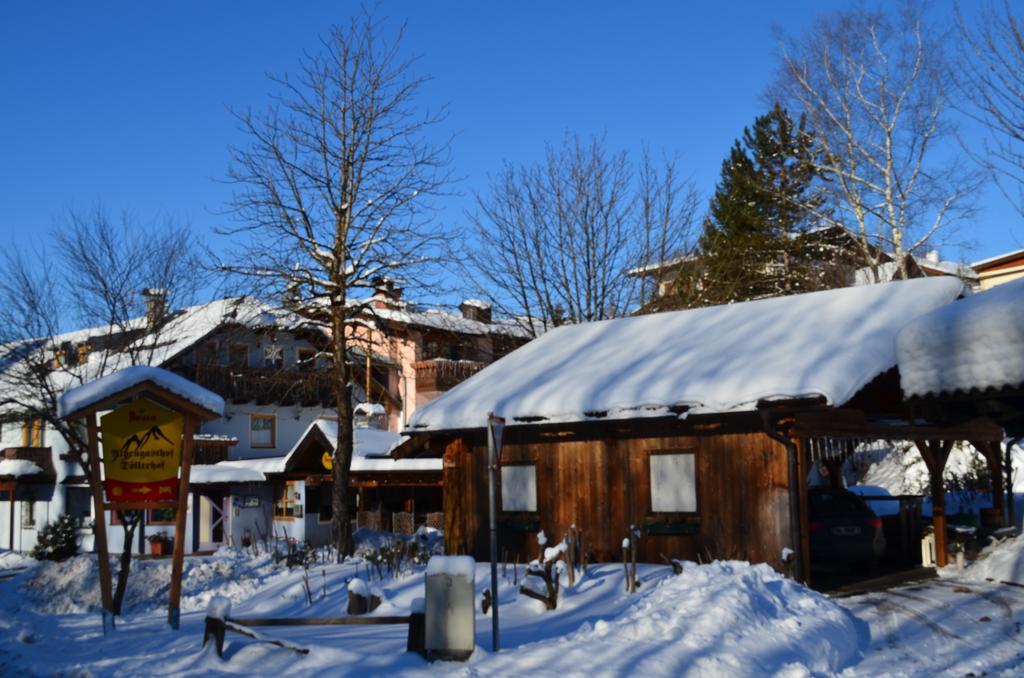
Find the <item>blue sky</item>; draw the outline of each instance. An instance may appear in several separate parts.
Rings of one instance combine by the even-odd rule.
[[[17,248],[46,243],[45,235],[67,208],[88,208],[100,202],[112,211],[131,210],[143,221],[168,217],[190,222],[202,234],[221,222],[230,188],[219,182],[228,166],[227,146],[241,141],[227,107],[263,106],[271,89],[263,74],[294,71],[301,51],[316,48],[318,35],[360,7],[350,2],[261,2],[91,3],[9,2],[0,11],[0,228],[4,242]],[[463,195],[444,200],[439,219],[462,224],[472,191],[486,188],[487,179],[504,161],[527,162],[539,159],[547,142],[558,141],[565,131],[604,134],[610,147],[638,151],[643,144],[680,155],[682,165],[705,197],[713,191],[721,163],[734,139],[765,109],[760,95],[776,67],[773,25],[800,34],[817,13],[848,4],[823,0],[815,2],[687,3],[679,2],[385,2],[380,9],[393,22],[408,20],[405,50],[421,57],[416,69],[434,78],[424,89],[423,103],[450,107],[445,132],[454,132],[453,167]],[[981,200],[981,213],[961,235],[978,243],[973,251],[945,250],[947,258],[976,260],[1024,245],[1024,226],[999,193],[988,189]]]

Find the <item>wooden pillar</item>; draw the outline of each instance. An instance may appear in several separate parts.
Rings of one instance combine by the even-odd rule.
[[[811,567],[810,556],[807,476],[810,470],[810,451],[807,439],[799,439],[794,441],[797,459],[799,511],[800,554],[802,561],[803,584],[811,585]]]
[[[1002,464],[1000,444],[996,441],[971,441],[971,443],[984,458],[988,468],[991,483],[990,487],[994,509],[998,511],[1004,527],[1007,523],[1007,516],[1005,508],[1005,501]]]
[[[9,506],[9,549],[13,552],[15,543],[15,517],[14,519],[15,505],[16,482],[10,482],[3,485],[0,489],[8,492]]]
[[[96,419],[96,414],[92,413],[86,417],[88,444],[88,452],[90,463],[90,487],[93,499],[94,511],[94,538],[98,561],[101,596],[101,602],[103,609],[113,615],[113,605],[109,556],[106,529],[106,515],[103,497],[103,491],[100,467],[98,425]]]
[[[178,506],[176,517],[168,613],[168,622],[174,630],[179,629],[180,621],[180,606],[181,580],[183,567],[185,528],[187,514],[189,482],[192,457],[193,439],[197,429],[197,423],[195,417],[190,414],[184,414],[181,473],[179,481]]]
[[[465,464],[463,439],[458,438],[446,447],[443,457],[443,499],[445,551],[449,554],[462,554],[465,547],[465,525],[466,515],[464,509],[466,490],[464,484]]]
[[[953,441],[940,441],[916,440],[915,443],[929,471],[931,494],[933,502],[933,526],[935,539],[936,563],[940,568],[948,563],[946,536],[945,495],[944,489],[943,473]]]

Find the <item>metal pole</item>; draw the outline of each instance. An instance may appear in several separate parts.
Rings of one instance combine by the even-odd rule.
[[[488,451],[490,549],[492,607],[492,650],[497,653],[500,648],[499,625],[499,606],[497,560],[497,528],[496,515],[497,511],[496,496],[496,474],[497,470],[495,444],[491,419],[494,413],[489,413],[487,431]]]

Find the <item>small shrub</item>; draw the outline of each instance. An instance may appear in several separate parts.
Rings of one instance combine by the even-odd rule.
[[[47,524],[41,529],[36,545],[31,554],[34,559],[41,560],[63,561],[77,554],[77,525],[73,517],[65,514],[60,516],[56,521]]]

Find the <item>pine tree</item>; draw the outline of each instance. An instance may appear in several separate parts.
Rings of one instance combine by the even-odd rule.
[[[40,531],[36,545],[32,552],[32,557],[38,560],[44,560],[63,561],[77,554],[77,525],[75,519],[66,514],[58,517],[56,521],[46,524]]]
[[[737,139],[722,167],[720,180],[711,201],[696,255],[683,264],[676,284],[675,305],[691,307],[725,303],[807,291],[828,286],[831,280],[823,263],[831,258],[831,252],[816,239],[805,235],[817,225],[806,206],[814,203],[814,137],[805,130],[803,117],[796,125],[777,102],[770,112],[757,118],[751,128],[745,128],[741,139]]]

